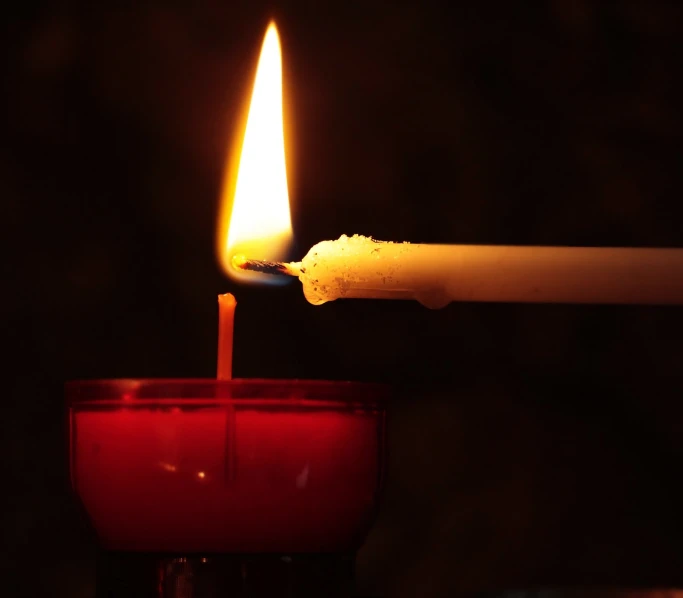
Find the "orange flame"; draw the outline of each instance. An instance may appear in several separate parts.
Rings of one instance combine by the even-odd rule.
[[[218,258],[223,270],[233,278],[244,281],[271,280],[268,276],[235,269],[232,265],[233,255],[244,254],[250,258],[277,261],[287,259],[293,237],[289,201],[285,155],[282,91],[282,71],[280,42],[275,24],[271,22],[267,28],[260,55],[240,155],[236,178],[228,173],[223,188],[217,234]]]

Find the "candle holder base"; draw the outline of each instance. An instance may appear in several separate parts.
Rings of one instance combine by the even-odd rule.
[[[278,554],[194,555],[185,556],[107,551],[99,555],[97,576],[97,598],[279,598],[324,596],[332,598],[348,598],[354,596],[354,554],[302,554],[282,555]]]

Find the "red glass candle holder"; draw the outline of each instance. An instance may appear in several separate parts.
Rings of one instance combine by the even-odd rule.
[[[343,580],[334,579],[346,576],[373,519],[384,470],[385,409],[389,391],[382,385],[331,381],[174,379],[170,380],[110,380],[69,382],[66,387],[70,424],[70,462],[72,485],[107,555],[104,595],[116,596],[118,582],[121,595],[201,596],[203,586],[208,597],[220,587],[234,595],[301,595],[303,585],[318,577],[331,583],[332,588],[319,588],[329,595],[344,595]],[[126,559],[141,571],[154,560],[154,573],[140,573],[139,593],[122,579]]]

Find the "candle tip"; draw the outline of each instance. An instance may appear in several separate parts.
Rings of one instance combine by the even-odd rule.
[[[236,300],[234,296],[230,293],[224,293],[218,295],[218,299],[219,303],[223,303],[227,305],[232,305],[232,306],[236,305]]]

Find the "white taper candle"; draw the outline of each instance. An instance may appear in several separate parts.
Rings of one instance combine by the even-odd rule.
[[[309,303],[320,304],[340,298],[414,299],[431,308],[440,308],[453,301],[494,302],[625,304],[683,304],[683,249],[459,245],[438,245],[383,242],[357,235],[315,244],[300,263],[287,264],[288,273],[298,275]]]

